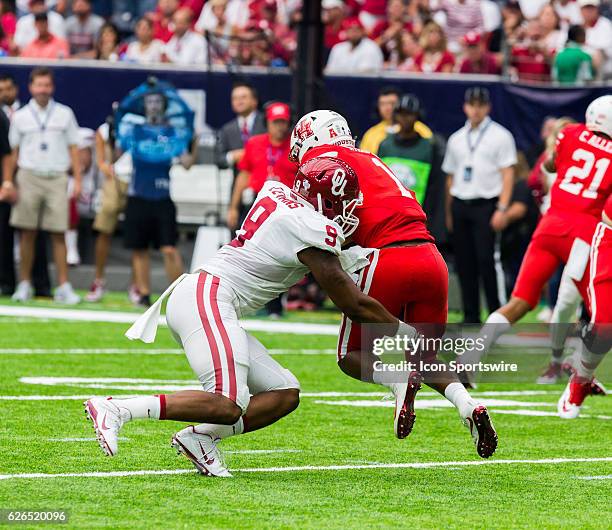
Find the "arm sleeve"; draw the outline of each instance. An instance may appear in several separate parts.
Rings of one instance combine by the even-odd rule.
[[[292,236],[296,242],[296,247],[295,254],[307,248],[313,247],[330,252],[335,255],[339,256],[341,252],[341,247],[344,241],[344,236],[341,229],[336,223],[313,211],[302,210],[298,215],[292,215]]]
[[[69,109],[69,118],[66,131],[66,135],[68,143],[68,145],[77,145],[79,140],[79,127],[76,119],[72,110]]]
[[[16,148],[20,145],[22,137],[21,131],[19,129],[15,118],[11,123],[9,130],[9,142],[12,149]]]
[[[453,146],[454,142],[452,136],[447,143],[445,155],[442,164],[442,170],[447,174],[454,174],[457,169],[457,162],[456,158],[454,154]]]
[[[505,130],[504,133],[503,139],[500,143],[498,150],[498,168],[501,169],[515,165],[517,162],[517,155],[515,142],[513,137],[510,132]]]

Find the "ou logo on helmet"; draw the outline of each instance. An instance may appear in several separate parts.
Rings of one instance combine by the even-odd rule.
[[[334,173],[331,180],[332,182],[332,186],[331,191],[333,195],[338,196],[345,196],[346,179],[346,175],[343,169],[337,168]]]

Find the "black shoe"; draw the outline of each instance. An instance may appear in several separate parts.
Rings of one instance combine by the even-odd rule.
[[[137,305],[140,307],[144,307],[149,308],[152,304],[150,299],[150,295],[141,295],[139,301]]]

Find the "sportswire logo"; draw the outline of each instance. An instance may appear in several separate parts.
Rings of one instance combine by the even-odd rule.
[[[341,169],[336,169],[332,178],[332,186],[331,190],[333,195],[338,196],[345,196],[345,191],[346,181],[345,172]]]

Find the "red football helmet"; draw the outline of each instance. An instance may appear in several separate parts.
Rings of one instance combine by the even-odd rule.
[[[293,190],[299,195],[315,207],[317,211],[338,224],[342,229],[345,237],[350,236],[358,226],[359,220],[353,213],[356,207],[363,203],[356,172],[345,162],[335,157],[318,157],[312,159],[300,166],[294,182]]]

